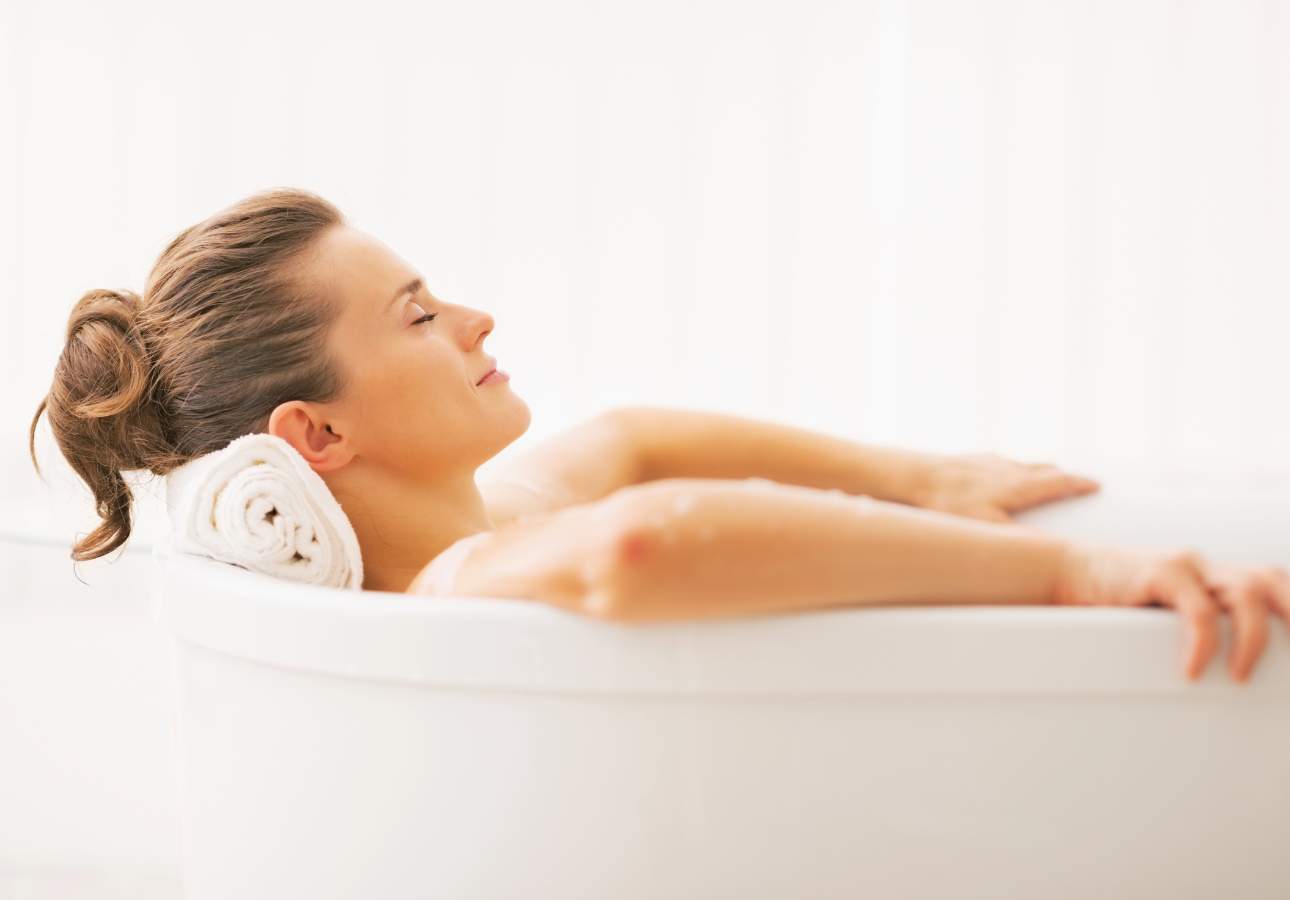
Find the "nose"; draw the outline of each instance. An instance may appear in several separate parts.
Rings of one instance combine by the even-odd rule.
[[[482,341],[493,330],[495,323],[493,317],[485,311],[479,310],[472,310],[470,315],[465,318],[465,334],[468,341],[467,349],[471,349]]]

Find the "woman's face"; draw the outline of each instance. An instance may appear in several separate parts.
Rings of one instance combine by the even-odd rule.
[[[511,388],[509,381],[476,384],[494,366],[506,370],[505,360],[493,360],[482,345],[495,323],[488,313],[439,299],[421,282],[420,273],[375,238],[349,226],[335,226],[322,235],[309,270],[312,279],[339,300],[342,309],[329,336],[329,348],[348,383],[342,397],[324,407],[333,432],[348,439],[350,452],[398,477],[425,484],[473,471],[525,432],[532,416],[527,405]]]

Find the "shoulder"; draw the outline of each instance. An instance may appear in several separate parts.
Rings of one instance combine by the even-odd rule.
[[[444,595],[452,592],[457,573],[471,552],[494,535],[494,531],[486,530],[459,539],[436,555],[419,573],[412,586],[416,593],[424,593],[436,595]]]
[[[614,563],[622,533],[620,504],[613,499],[571,505],[550,511],[518,516],[506,524],[462,538],[436,555],[417,576],[407,592],[461,597],[472,596],[541,600],[561,606],[577,606],[587,582],[596,580]]]

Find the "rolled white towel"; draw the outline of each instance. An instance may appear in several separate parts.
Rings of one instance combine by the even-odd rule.
[[[201,555],[261,573],[305,583],[361,590],[364,573],[356,531],[326,484],[289,442],[268,433],[253,433],[237,437],[225,447],[189,461],[166,475],[166,503],[172,526],[168,544],[177,551]]]

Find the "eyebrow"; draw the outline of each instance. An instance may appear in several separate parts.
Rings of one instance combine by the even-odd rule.
[[[418,277],[412,280],[398,290],[394,296],[387,303],[385,308],[388,309],[395,302],[406,294],[418,291],[422,286],[422,279]]]

